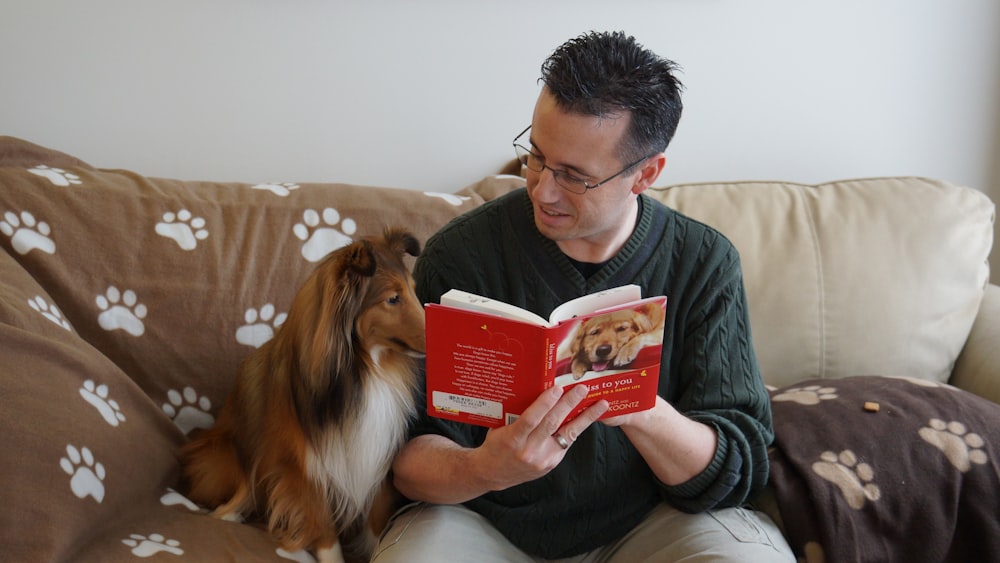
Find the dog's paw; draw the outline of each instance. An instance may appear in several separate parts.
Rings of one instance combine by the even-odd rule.
[[[643,347],[643,339],[640,337],[635,337],[622,346],[612,363],[616,367],[622,367],[626,366],[634,361]]]

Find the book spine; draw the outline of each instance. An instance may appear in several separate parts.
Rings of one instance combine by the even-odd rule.
[[[551,331],[546,330],[545,333],[545,345],[544,349],[545,353],[544,367],[542,380],[543,384],[542,390],[548,389],[554,385],[556,373],[557,353],[557,344],[551,336]]]

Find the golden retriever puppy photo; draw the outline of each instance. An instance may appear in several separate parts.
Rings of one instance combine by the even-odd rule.
[[[614,368],[626,366],[634,360],[644,346],[662,343],[664,314],[662,308],[658,304],[648,303],[633,309],[618,310],[588,318],[581,323],[571,338],[569,351],[572,356],[572,371],[574,380],[579,380],[589,371],[599,372]]]

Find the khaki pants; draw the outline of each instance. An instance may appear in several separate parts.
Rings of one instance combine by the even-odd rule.
[[[795,558],[776,525],[765,514],[742,508],[732,508],[698,514],[684,513],[662,503],[642,522],[621,540],[588,553],[557,561],[569,563],[623,563],[684,561],[794,562]],[[372,559],[373,563],[413,563],[437,561],[487,563],[540,563],[546,560],[523,553],[508,541],[482,516],[460,505],[437,505],[414,503],[398,511],[382,536]]]

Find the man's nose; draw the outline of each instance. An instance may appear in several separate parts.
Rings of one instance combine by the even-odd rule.
[[[536,180],[534,186],[529,186],[535,198],[547,201],[552,201],[557,199],[563,189],[556,181],[552,170],[545,165],[540,172],[536,174]]]

